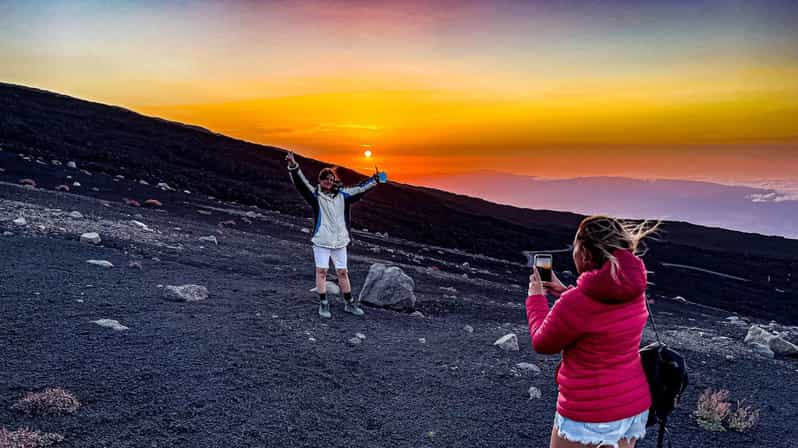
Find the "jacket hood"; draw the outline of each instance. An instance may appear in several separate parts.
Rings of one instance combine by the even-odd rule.
[[[582,273],[577,280],[577,287],[583,291],[586,295],[598,301],[606,303],[625,303],[633,300],[645,292],[647,283],[646,267],[641,259],[628,250],[618,249],[613,254],[618,262],[618,267],[614,278],[611,272],[611,262],[606,262],[601,268]]]

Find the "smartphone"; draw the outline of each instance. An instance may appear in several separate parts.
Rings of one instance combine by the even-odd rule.
[[[552,255],[548,254],[534,254],[534,265],[537,269],[541,280],[547,282],[551,281],[552,277],[552,268],[553,260]]]

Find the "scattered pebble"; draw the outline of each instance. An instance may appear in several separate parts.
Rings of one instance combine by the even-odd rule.
[[[92,260],[87,260],[87,263],[107,268],[111,268],[114,266],[111,262],[104,260],[98,260],[90,259]]]

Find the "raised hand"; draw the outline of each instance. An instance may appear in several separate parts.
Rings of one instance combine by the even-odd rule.
[[[530,281],[528,289],[528,296],[539,295],[544,295],[544,289],[537,268],[533,268],[533,272],[530,276]]]
[[[288,163],[289,167],[292,167],[297,165],[297,163],[295,159],[295,156],[293,151],[288,151],[286,156],[285,158]]]

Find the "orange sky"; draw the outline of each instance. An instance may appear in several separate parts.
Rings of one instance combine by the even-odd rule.
[[[717,0],[688,2],[612,0],[608,2],[424,1],[383,2],[300,0],[289,2],[160,2],[53,1],[0,3],[0,79],[121,106],[147,114],[199,125],[246,140],[293,149],[308,156],[369,172],[372,164],[361,157],[364,145],[372,145],[377,163],[396,179],[410,181],[421,176],[486,169],[549,177],[609,175],[730,179],[795,178],[798,171],[798,26],[798,4],[780,1],[728,2]]]

